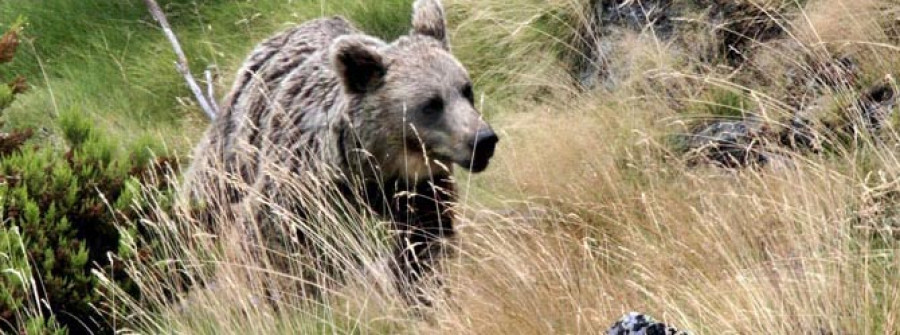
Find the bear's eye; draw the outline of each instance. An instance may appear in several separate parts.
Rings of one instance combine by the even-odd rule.
[[[472,85],[471,83],[467,83],[461,90],[461,92],[464,98],[468,100],[470,103],[474,104],[474,95]]]
[[[423,105],[422,109],[422,113],[426,115],[437,115],[441,113],[444,108],[444,104],[443,100],[439,97],[432,97]]]

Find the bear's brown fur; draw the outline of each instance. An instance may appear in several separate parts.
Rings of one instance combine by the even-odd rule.
[[[450,53],[443,8],[438,0],[418,0],[414,5],[413,30],[391,43],[362,34],[343,18],[338,17],[314,20],[278,34],[257,46],[238,73],[234,86],[223,102],[221,114],[210,128],[196,150],[187,180],[188,190],[212,210],[223,210],[246,199],[246,194],[255,192],[285,208],[295,208],[303,218],[302,201],[283,193],[285,178],[272,176],[272,165],[291,173],[291,179],[326,178],[348,198],[365,199],[360,204],[392,222],[396,231],[395,270],[402,290],[408,294],[409,286],[432,269],[433,254],[440,253],[440,241],[454,236],[452,205],[456,196],[451,180],[453,163],[477,172],[485,170],[498,138],[475,109],[471,82],[465,69]],[[261,208],[254,216],[266,218],[270,213]],[[307,237],[316,231],[295,232]],[[271,235],[286,231],[273,228]]]

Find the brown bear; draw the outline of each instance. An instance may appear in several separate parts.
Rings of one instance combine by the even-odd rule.
[[[438,0],[416,0],[410,33],[389,43],[362,33],[341,17],[312,20],[273,36],[256,47],[237,74],[235,84],[223,102],[221,112],[196,149],[186,182],[191,193],[215,211],[243,201],[249,193],[260,194],[279,207],[294,210],[301,219],[307,216],[303,200],[286,193],[285,176],[274,171],[287,171],[291,180],[324,179],[349,200],[391,222],[394,233],[393,269],[398,286],[407,299],[416,300],[414,285],[433,269],[435,256],[442,253],[441,242],[454,236],[452,211],[456,195],[452,181],[453,163],[476,173],[486,169],[499,138],[475,108],[472,83],[465,68],[451,53],[443,7]],[[253,214],[266,223],[273,212],[262,208]],[[308,237],[316,234],[314,226],[290,233]],[[274,227],[268,234],[284,234],[286,230]]]

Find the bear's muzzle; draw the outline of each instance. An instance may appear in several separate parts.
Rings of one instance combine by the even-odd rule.
[[[499,137],[495,133],[490,127],[484,127],[479,130],[469,144],[472,151],[471,160],[460,165],[475,173],[484,171],[487,167],[491,158],[494,153],[496,145],[499,141]]]

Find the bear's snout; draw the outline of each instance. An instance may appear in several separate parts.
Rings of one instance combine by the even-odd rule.
[[[489,127],[482,127],[476,134],[469,144],[472,151],[472,159],[466,167],[471,171],[476,173],[481,172],[487,168],[490,159],[494,153],[496,145],[499,141],[499,138],[493,130]]]

